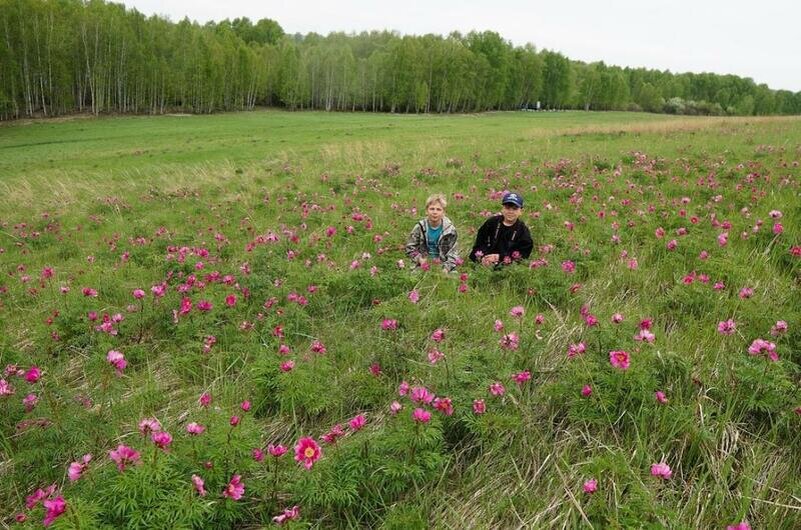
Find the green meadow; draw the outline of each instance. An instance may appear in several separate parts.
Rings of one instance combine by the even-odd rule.
[[[247,113],[54,119],[0,124],[0,508],[0,524],[38,529],[49,512],[55,528],[262,528],[281,523],[296,528],[721,528],[747,521],[754,528],[799,528],[801,522],[801,119],[693,117],[614,112],[504,112],[467,115],[404,115],[261,110]],[[526,200],[523,216],[536,244],[530,258],[495,271],[467,261],[477,228],[499,208],[504,190],[517,190]],[[408,235],[433,192],[445,193],[465,262],[453,273],[415,270],[403,249]],[[307,469],[295,445],[308,436],[323,450]],[[610,353],[623,351],[631,363],[624,368],[611,361]],[[121,445],[137,454],[122,464],[117,459]]]

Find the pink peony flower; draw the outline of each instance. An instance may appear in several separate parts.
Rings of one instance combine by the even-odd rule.
[[[416,290],[411,290],[413,291],[409,292],[408,297],[409,301],[414,304],[418,303],[419,299],[419,292]]]
[[[289,360],[284,362],[280,364],[280,370],[284,372],[288,372],[292,370],[295,366],[295,362],[293,360]]]
[[[38,402],[38,395],[30,393],[22,399],[22,403],[24,407],[26,412],[31,412],[36,406]]]
[[[431,418],[431,413],[421,408],[416,408],[412,414],[412,418],[415,422],[424,424],[429,422]]]
[[[586,344],[582,342],[575,344],[569,344],[567,355],[570,360],[582,354],[586,351]]]
[[[245,487],[241,480],[241,475],[234,475],[231,479],[226,487],[223,492],[223,496],[229,498],[234,501],[240,500],[244,494]]]
[[[754,292],[753,288],[747,287],[743,287],[739,292],[739,297],[742,299],[747,299],[752,297],[754,293]]]
[[[591,386],[589,385],[584,385],[582,389],[581,393],[583,397],[590,397],[593,391]]]
[[[362,414],[360,414],[350,420],[349,423],[350,428],[354,431],[357,431],[363,428],[367,424],[366,417]]]
[[[284,446],[280,444],[277,445],[269,444],[267,449],[271,456],[277,458],[282,456],[286,453],[288,449]]]
[[[43,519],[43,524],[46,528],[51,525],[55,519],[62,515],[66,511],[67,505],[63,497],[64,496],[59,496],[51,500],[44,500],[43,505],[46,511],[44,521]]]
[[[495,382],[490,385],[489,389],[490,393],[494,396],[500,396],[504,395],[505,391],[505,389],[503,385],[499,382]]]
[[[583,485],[583,491],[588,494],[596,493],[597,489],[597,480],[595,479],[590,479],[586,481],[585,481]]]
[[[25,373],[24,377],[27,382],[31,384],[38,382],[41,377],[41,369],[36,366],[31,366]]]
[[[736,329],[736,323],[731,319],[719,322],[718,327],[718,332],[725,335],[731,335],[735,333]]]
[[[144,436],[146,436],[151,433],[161,431],[162,427],[159,421],[155,418],[145,418],[139,422],[138,427],[140,433]]]
[[[141,289],[134,289],[132,293],[132,295],[135,299],[140,300],[144,298],[145,296],[145,291]]]
[[[619,313],[614,313],[616,314],[613,314],[611,319],[614,324],[618,324],[622,322],[624,319],[623,315]]]
[[[74,482],[78,480],[86,470],[88,467],[88,465],[92,458],[92,454],[85,454],[80,461],[72,462],[68,469],[68,477],[70,482]]]
[[[201,497],[205,497],[207,493],[205,489],[205,484],[203,480],[200,476],[193,474],[191,478],[192,483],[194,488]]]
[[[664,479],[670,479],[672,475],[672,471],[669,466],[665,462],[651,464],[651,475],[657,477]]]
[[[291,508],[286,509],[280,514],[272,518],[273,522],[280,526],[289,520],[297,520],[300,516],[299,506],[296,505]]]
[[[398,324],[397,320],[391,319],[384,319],[381,324],[382,331],[383,330],[396,330],[398,326]]]
[[[127,362],[124,357],[122,353],[114,350],[110,350],[107,354],[107,360],[116,370],[117,377],[122,376],[123,370],[127,367]]]
[[[151,439],[156,447],[166,451],[172,443],[173,439],[171,435],[166,431],[159,431],[155,432],[151,435]]]
[[[500,320],[495,320],[494,326],[494,330],[497,332],[499,332],[503,331],[504,327],[504,325],[502,321]]]
[[[444,357],[444,353],[436,349],[432,349],[432,350],[428,352],[428,358],[429,362],[433,365],[435,364]]]
[[[751,527],[749,523],[744,521],[745,522],[741,522],[734,525],[727,525],[726,530],[751,530]]]
[[[140,453],[127,446],[120,444],[116,450],[112,450],[109,452],[109,456],[113,461],[117,463],[117,467],[120,472],[125,470],[126,465],[133,464],[138,464],[140,460]]]
[[[256,462],[262,462],[265,456],[263,450],[260,448],[256,448],[252,449],[251,454],[253,458]]]
[[[664,392],[658,390],[656,391],[655,392],[655,398],[659,404],[667,404],[668,400],[665,395]]]
[[[531,375],[530,371],[526,370],[512,375],[512,379],[519,385],[521,385],[531,379]]]
[[[299,439],[295,447],[295,460],[305,466],[307,470],[310,470],[314,464],[322,455],[322,449],[312,437],[304,437]]]
[[[509,350],[517,350],[519,347],[519,336],[514,332],[505,335],[500,339],[499,343],[501,348]]]
[[[433,404],[434,408],[447,416],[451,416],[454,410],[451,399],[446,397],[442,398],[438,397],[434,399]]]
[[[398,389],[398,393],[400,396],[404,396],[408,394],[410,387],[408,383],[404,379],[399,385]]]
[[[396,415],[402,410],[403,406],[397,401],[393,401],[390,406],[390,412],[393,416]]]
[[[445,338],[445,332],[442,328],[437,328],[431,335],[431,340],[437,343],[442,342]]]
[[[619,351],[610,351],[609,355],[610,361],[613,367],[623,370],[627,370],[629,368],[630,362],[629,354],[626,352],[621,350]]]
[[[417,386],[412,388],[410,395],[411,400],[416,403],[423,403],[427,404],[431,403],[435,399],[435,395],[429,391],[426,387]]]
[[[776,345],[773,343],[759,338],[754,340],[748,349],[748,353],[752,355],[760,355],[764,353],[771,361],[778,361],[778,355],[776,351]]]
[[[204,432],[206,428],[202,425],[195,422],[192,422],[186,425],[186,430],[190,435],[199,435]]]
[[[771,336],[778,336],[788,331],[788,325],[786,321],[781,320],[776,322],[776,323],[771,329]]]
[[[516,318],[521,318],[525,315],[525,310],[523,306],[515,306],[510,309],[509,313],[511,317]]]
[[[200,396],[198,401],[201,406],[201,407],[206,408],[210,405],[212,401],[212,397],[210,393],[206,392],[205,392]]]
[[[475,414],[480,415],[485,413],[486,411],[486,405],[483,399],[477,399],[473,401],[473,410]]]
[[[314,353],[316,353],[322,355],[327,353],[327,350],[325,346],[322,342],[318,340],[314,340],[310,346],[310,350]]]

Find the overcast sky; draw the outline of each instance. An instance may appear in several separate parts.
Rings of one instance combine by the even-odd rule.
[[[427,0],[320,0],[122,0],[124,4],[147,15],[161,14],[176,22],[186,16],[201,23],[245,16],[254,21],[264,17],[276,20],[287,33],[328,33],[332,31],[395,30],[403,34],[446,34],[452,31],[493,30],[518,46],[531,41],[539,50],[545,48],[561,52],[571,58],[589,62],[602,60],[611,65],[638,66],[681,72],[711,72],[749,77],[772,88],[801,91],[801,0],[550,0]]]

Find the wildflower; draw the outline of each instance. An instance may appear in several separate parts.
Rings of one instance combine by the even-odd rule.
[[[731,335],[735,332],[736,328],[735,322],[731,319],[719,322],[718,327],[718,332],[725,335]]]
[[[269,444],[267,448],[270,455],[276,458],[283,456],[287,451],[288,449],[284,446],[280,444],[277,445]]]
[[[727,525],[726,530],[751,530],[751,527],[749,523],[744,521],[745,522],[741,522],[734,525]]]
[[[118,470],[122,472],[128,464],[137,464],[140,460],[140,453],[127,446],[120,444],[116,450],[112,450],[109,452],[109,456],[117,465]]]
[[[519,385],[521,385],[531,379],[531,375],[530,371],[526,370],[512,375],[512,379]]]
[[[360,414],[350,420],[349,422],[350,430],[357,431],[363,428],[366,424],[366,417],[362,414]]]
[[[503,331],[504,327],[504,325],[502,321],[500,320],[495,320],[494,326],[494,330],[497,332],[499,332]]]
[[[51,500],[44,500],[43,505],[46,511],[44,520],[42,524],[46,527],[50,526],[56,518],[63,514],[66,510],[67,505],[63,497],[64,496],[59,496]]]
[[[633,338],[637,341],[641,341],[651,343],[653,343],[655,339],[655,335],[651,331],[647,329],[641,329],[635,334]]]
[[[195,422],[190,422],[192,423],[187,424],[186,429],[187,433],[194,436],[202,434],[206,428],[202,425]]]
[[[424,424],[429,422],[431,418],[431,413],[421,408],[416,408],[412,414],[412,418],[414,422],[420,423],[424,423]]]
[[[517,350],[519,346],[519,337],[516,333],[512,332],[505,335],[501,338],[499,342],[500,346],[504,349],[511,350]]]
[[[284,372],[288,372],[294,369],[295,363],[293,360],[289,360],[280,364],[280,370]]]
[[[393,401],[390,406],[390,412],[393,416],[396,415],[402,410],[403,406],[397,401]]]
[[[208,392],[204,392],[199,398],[199,403],[201,407],[206,408],[211,404],[212,400],[212,396]]]
[[[771,329],[771,336],[778,336],[786,332],[788,328],[788,325],[786,321],[781,320],[776,322],[776,323]]]
[[[135,299],[140,300],[144,298],[145,296],[145,291],[137,288],[132,291],[132,295]]]
[[[253,448],[251,454],[253,458],[256,462],[262,462],[264,458],[264,453],[262,449],[260,448]]]
[[[666,246],[667,250],[672,251],[676,249],[677,247],[677,241],[674,239],[668,242]]]
[[[525,310],[523,306],[515,306],[510,309],[509,314],[511,317],[516,318],[521,318],[525,315]]]
[[[241,403],[240,407],[242,411],[246,412],[250,411],[252,406],[250,400],[246,400]]]
[[[121,376],[123,371],[127,366],[127,362],[124,357],[122,353],[114,350],[110,350],[107,354],[107,361],[116,368],[117,377]]]
[[[618,324],[622,322],[624,319],[623,315],[619,313],[615,313],[614,315],[613,313],[611,320],[614,324]]]
[[[729,236],[728,232],[723,232],[717,236],[717,241],[720,247],[723,247],[727,245]]]
[[[398,389],[398,393],[400,396],[404,396],[408,394],[410,388],[409,384],[405,381],[402,381],[399,385]]]
[[[205,497],[207,493],[205,489],[205,484],[203,480],[199,475],[193,474],[191,478],[192,483],[194,488],[201,497]]]
[[[212,311],[213,305],[210,301],[206,300],[201,300],[197,303],[197,307],[199,311],[204,312]]]
[[[454,409],[453,410],[452,400],[446,397],[444,398],[435,398],[433,402],[434,408],[447,416],[452,416]]]
[[[630,362],[629,354],[626,352],[621,350],[619,351],[610,351],[609,355],[610,361],[613,367],[623,370],[627,370],[629,368]]]
[[[41,369],[34,365],[30,367],[27,371],[24,376],[25,379],[28,383],[33,384],[37,382],[41,377]]]
[[[411,389],[410,398],[413,402],[429,404],[435,399],[435,395],[429,391],[426,387],[418,386]]]
[[[82,290],[83,295],[86,297],[96,297],[98,296],[98,292],[94,289],[88,287],[84,287]]]
[[[586,351],[586,344],[583,342],[575,344],[569,344],[568,349],[567,355],[570,360],[582,354]]]
[[[88,467],[88,463],[92,460],[92,454],[85,454],[80,461],[72,462],[68,469],[68,477],[70,482],[74,482],[78,480]]]
[[[535,317],[535,324],[537,325],[541,325],[545,322],[545,318],[544,315],[540,314],[537,314]]]
[[[316,340],[314,341],[313,341],[310,347],[311,351],[318,354],[322,355],[327,353],[327,350],[325,346],[321,341],[317,340]]]
[[[651,475],[657,477],[664,479],[670,479],[672,475],[672,471],[669,466],[665,462],[651,464]]]
[[[237,501],[241,499],[244,493],[245,489],[244,485],[241,480],[241,475],[234,475],[231,479],[223,492],[223,496],[231,499],[232,500]]]
[[[743,287],[739,292],[739,297],[742,299],[747,299],[753,296],[754,292],[753,288],[747,287]]]
[[[595,479],[590,479],[586,481],[585,481],[583,485],[583,491],[588,494],[596,493],[597,489],[597,480]]]
[[[191,299],[187,297],[183,297],[181,301],[180,308],[178,315],[184,315],[188,314],[191,310],[193,306]]]
[[[322,450],[313,438],[309,437],[304,437],[299,439],[295,447],[295,460],[300,463],[303,463],[307,470],[310,470],[314,464],[322,455]]]
[[[51,496],[55,491],[58,485],[54,483],[47,487],[43,489],[39,488],[31,495],[26,497],[26,508],[31,509],[35,508],[39,502]]]
[[[597,325],[598,324],[598,320],[596,316],[592,314],[588,313],[584,316],[584,318],[585,324],[589,327],[593,327]]]
[[[725,285],[724,282],[719,281],[714,283],[713,288],[715,290],[721,290],[725,289]]]
[[[166,431],[159,431],[155,432],[151,435],[151,439],[156,446],[161,449],[166,451],[169,447],[173,440],[172,436]]]
[[[38,397],[34,394],[30,393],[22,401],[24,407],[26,412],[31,412],[36,406],[38,402]]]
[[[587,384],[588,385],[584,385],[581,391],[581,393],[583,397],[590,397],[593,391],[591,386]]]
[[[500,396],[504,395],[505,391],[505,389],[503,385],[499,382],[494,382],[489,386],[489,390],[492,395],[495,396]]]
[[[149,434],[160,431],[162,427],[159,421],[155,418],[145,418],[139,422],[138,427],[139,431],[143,436],[147,436]]]
[[[777,222],[773,224],[773,233],[776,235],[780,235],[783,231],[783,226],[781,223]]]
[[[398,326],[398,324],[397,320],[391,319],[384,319],[381,324],[382,331],[383,330],[396,330]]]
[[[659,404],[667,404],[668,400],[663,392],[659,390],[655,391],[655,398]]]
[[[229,421],[229,424],[233,427],[235,427],[239,425],[241,421],[240,417],[236,415],[232,415]]]
[[[435,364],[444,357],[444,353],[436,349],[432,349],[432,350],[428,352],[428,357],[429,361],[432,365]]]
[[[771,361],[778,361],[778,356],[775,343],[773,343],[759,338],[754,340],[748,349],[748,353],[752,355],[758,355],[765,353]]]
[[[413,290],[409,292],[408,297],[409,301],[414,304],[418,303],[419,299],[419,294],[417,290]]]
[[[296,505],[291,508],[285,509],[282,513],[277,516],[273,517],[272,519],[276,524],[281,525],[289,520],[295,520],[300,517],[299,506]]]
[[[477,399],[473,401],[473,412],[478,415],[484,414],[486,411],[486,405],[483,399]]]

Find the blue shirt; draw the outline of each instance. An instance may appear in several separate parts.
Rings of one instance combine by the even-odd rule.
[[[429,224],[427,229],[426,236],[427,243],[429,256],[431,258],[439,258],[439,253],[438,242],[442,233],[443,229],[443,224],[442,221],[437,228],[433,228]]]

